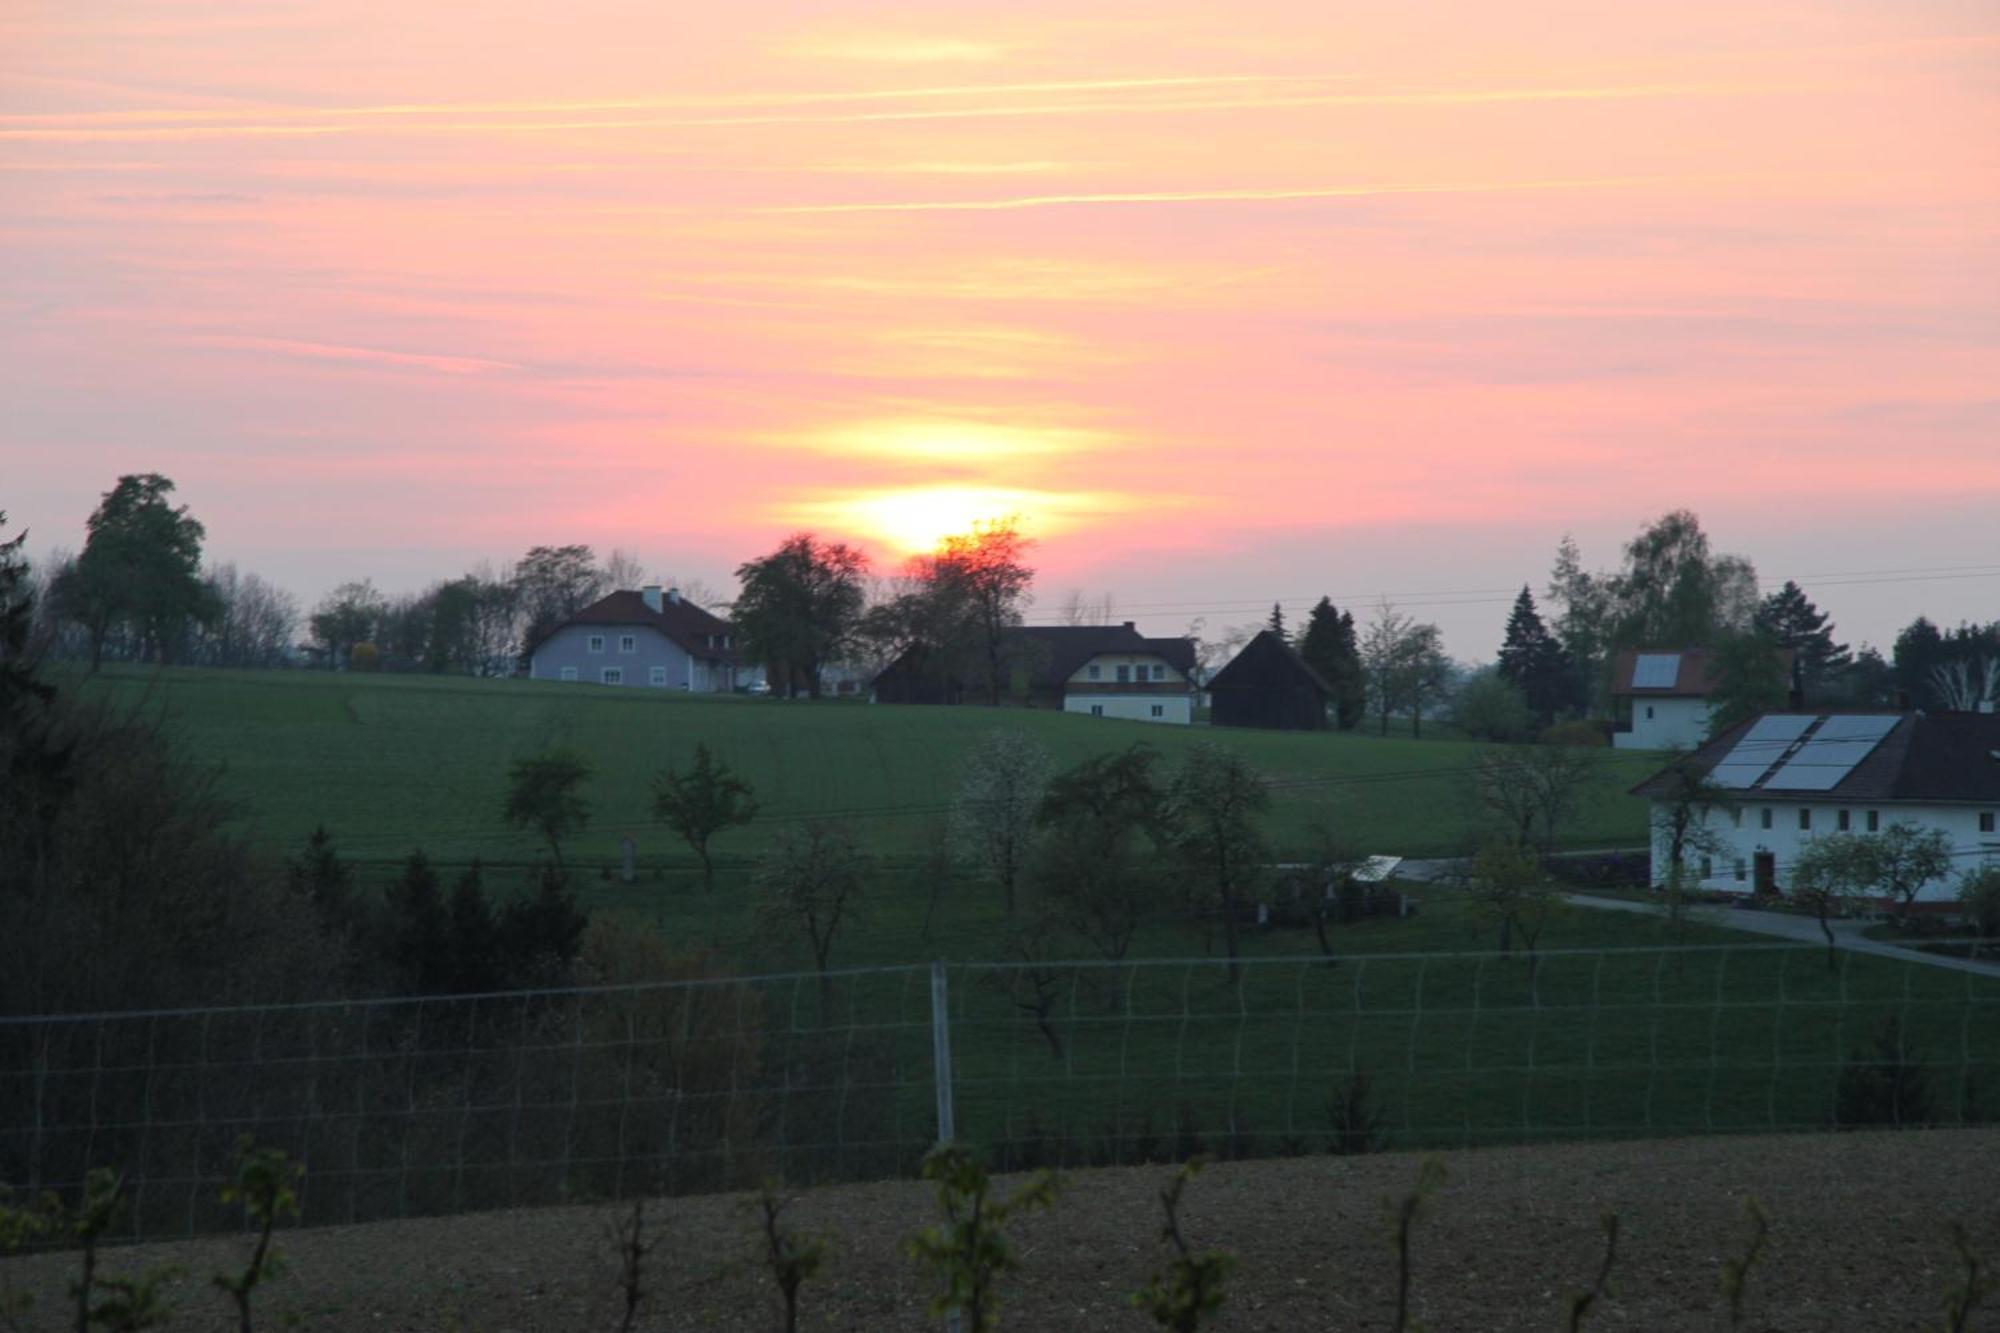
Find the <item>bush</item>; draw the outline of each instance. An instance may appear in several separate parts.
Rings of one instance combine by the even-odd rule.
[[[1452,721],[1472,739],[1510,743],[1524,740],[1531,734],[1532,726],[1527,699],[1521,688],[1493,669],[1475,674],[1461,689],[1453,704]]]
[[[1885,1125],[1915,1127],[1936,1123],[1939,1119],[1929,1086],[1928,1071],[1913,1040],[1904,1032],[1900,1016],[1892,1013],[1884,1017],[1867,1050],[1850,1057],[1840,1069],[1836,1091],[1834,1129]]]
[[[1575,720],[1556,724],[1544,730],[1538,737],[1540,744],[1581,748],[1602,748],[1611,745],[1610,731],[1606,723],[1596,720]]]

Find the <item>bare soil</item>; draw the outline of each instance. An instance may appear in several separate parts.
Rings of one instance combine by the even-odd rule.
[[[1413,1312],[1430,1331],[1564,1329],[1568,1294],[1588,1284],[1602,1255],[1601,1213],[1616,1212],[1622,1225],[1612,1295],[1591,1315],[1590,1330],[1727,1329],[1718,1271],[1747,1235],[1743,1199],[1754,1194],[1773,1218],[1766,1254],[1752,1275],[1743,1328],[1754,1330],[1909,1330],[1939,1327],[1944,1292],[1963,1278],[1945,1229],[1958,1220],[1992,1270],[2000,1260],[2000,1129],[1723,1138],[1499,1148],[1444,1155],[1449,1176],[1416,1233]],[[276,1328],[289,1312],[308,1329],[574,1331],[619,1328],[611,1206],[483,1214],[296,1232],[282,1238],[288,1270],[259,1296],[260,1326]],[[1411,1187],[1420,1157],[1392,1153],[1216,1164],[1189,1188],[1183,1218],[1192,1243],[1240,1255],[1217,1330],[1389,1330],[1396,1282],[1385,1202]],[[1128,1298],[1164,1260],[1155,1195],[1169,1167],[1073,1172],[1054,1211],[1025,1218],[1014,1230],[1023,1267],[1008,1286],[1003,1323],[1014,1330],[1144,1330]],[[926,1282],[901,1251],[904,1239],[934,1213],[927,1186],[912,1181],[810,1190],[790,1210],[794,1225],[830,1236],[834,1249],[825,1271],[805,1287],[803,1329],[928,1330]],[[775,1330],[778,1306],[759,1257],[752,1199],[738,1195],[654,1201],[646,1212],[659,1244],[645,1270],[650,1294],[636,1327],[648,1330]],[[173,1291],[174,1329],[229,1329],[235,1321],[207,1275],[238,1260],[248,1243],[236,1238],[116,1249],[104,1264],[115,1275],[166,1262],[187,1268]],[[0,1263],[0,1284],[37,1298],[29,1328],[59,1328],[74,1256],[49,1254]],[[2000,1329],[2000,1307],[1975,1315],[1972,1328]]]

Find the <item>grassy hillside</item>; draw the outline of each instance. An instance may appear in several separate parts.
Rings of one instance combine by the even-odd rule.
[[[749,858],[773,822],[836,814],[858,823],[870,848],[889,861],[911,857],[949,806],[968,749],[997,726],[1037,735],[1061,765],[1143,738],[1172,757],[1199,741],[1218,741],[1245,754],[1280,788],[1272,832],[1295,844],[1315,821],[1330,821],[1370,852],[1419,856],[1458,848],[1468,826],[1462,773],[1476,747],[1457,742],[1176,728],[1041,712],[687,696],[535,682],[290,673],[110,670],[94,688],[161,713],[189,754],[221,766],[223,789],[243,810],[247,834],[262,847],[287,851],[323,822],[353,858],[389,861],[420,845],[439,861],[523,862],[537,851],[532,838],[505,828],[499,817],[509,762],[557,743],[582,751],[597,768],[588,793],[596,814],[572,855],[584,863],[614,862],[623,834],[637,838],[643,864],[670,870],[692,864],[691,854],[649,818],[649,780],[663,766],[685,763],[695,743],[704,742],[754,785],[765,810],[761,824],[719,839],[722,860]],[[1574,846],[1643,842],[1644,808],[1624,791],[1649,770],[1649,761],[1606,752],[1601,792],[1567,836]]]

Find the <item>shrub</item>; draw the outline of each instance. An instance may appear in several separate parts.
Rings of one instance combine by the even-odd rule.
[[[1841,1067],[1836,1088],[1834,1128],[1878,1125],[1921,1126],[1935,1123],[1938,1118],[1929,1086],[1928,1071],[1914,1042],[1904,1031],[1899,1014],[1888,1014],[1879,1025],[1867,1051],[1849,1058]]]
[[[1541,744],[1582,748],[1602,748],[1611,744],[1607,726],[1602,721],[1586,720],[1575,720],[1556,724],[1544,730],[1538,738]]]

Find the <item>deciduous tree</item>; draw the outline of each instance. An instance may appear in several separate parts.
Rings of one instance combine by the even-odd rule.
[[[1034,573],[1024,558],[1032,542],[1020,532],[1017,519],[1009,517],[975,525],[970,533],[947,537],[928,563],[930,582],[950,585],[964,601],[977,632],[988,703],[999,704],[1010,674],[1006,653],[1007,632],[1022,623],[1022,610],[1029,600]]]
[[[321,601],[309,619],[310,631],[314,640],[322,646],[328,667],[336,670],[351,667],[354,649],[358,644],[374,642],[388,603],[367,579],[340,584]]]
[[[751,822],[759,809],[752,788],[726,765],[715,760],[705,743],[697,743],[689,771],[685,775],[669,767],[654,779],[654,817],[669,826],[685,840],[701,861],[704,890],[713,890],[714,880],[709,844],[714,835]]]
[[[952,815],[953,837],[969,860],[985,869],[1001,888],[1006,911],[1011,915],[1015,910],[1018,886],[1029,865],[1036,840],[1036,819],[1049,778],[1049,758],[1045,747],[1024,731],[998,730],[991,733],[970,753]]]
[[[737,568],[742,589],[734,605],[733,620],[746,654],[765,664],[774,690],[792,697],[801,692],[818,699],[822,666],[841,655],[858,630],[865,600],[866,556],[844,543],[824,542],[808,532],[788,537],[774,552]]]
[[[567,749],[559,749],[516,761],[510,771],[508,792],[502,816],[509,826],[537,831],[548,844],[557,869],[563,866],[562,845],[565,839],[582,830],[588,823],[591,808],[580,792],[592,771],[582,757]]]
[[[133,655],[140,660],[167,660],[189,621],[208,623],[215,613],[213,593],[201,577],[201,546],[206,530],[185,508],[171,505],[174,483],[160,474],[122,475],[89,518],[87,543],[64,579],[58,595],[67,614],[84,626],[89,636],[92,671],[100,667],[111,632],[123,628],[133,636]]]

